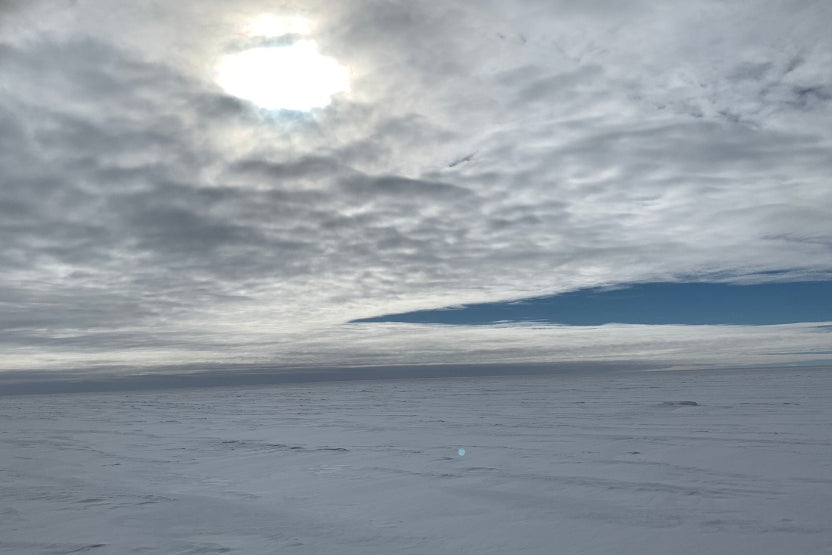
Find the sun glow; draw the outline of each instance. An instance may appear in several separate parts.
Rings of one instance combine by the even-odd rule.
[[[319,54],[316,42],[307,38],[275,46],[256,46],[221,57],[216,67],[215,80],[229,94],[249,101],[265,109],[305,111],[329,105],[334,95],[349,91],[349,70],[333,58]],[[311,28],[307,21],[299,18],[277,18],[273,16],[261,16],[247,26],[243,34],[250,37],[285,37],[289,35],[307,35]]]

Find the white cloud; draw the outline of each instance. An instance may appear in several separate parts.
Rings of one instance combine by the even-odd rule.
[[[829,276],[832,262],[832,157],[832,45],[823,24],[832,16],[828,5],[808,2],[627,4],[602,2],[308,3],[301,14],[323,53],[351,67],[351,92],[313,115],[269,114],[224,94],[210,78],[216,61],[239,42],[239,32],[272,4],[253,2],[120,3],[8,3],[0,28],[0,146],[0,266],[0,322],[18,355],[3,360],[6,368],[107,363],[166,364],[191,360],[260,359],[321,364],[367,359],[376,350],[385,363],[464,357],[474,360],[481,341],[498,345],[494,361],[574,356],[546,346],[570,331],[427,329],[393,333],[386,326],[342,327],[350,319],[413,309],[549,293],[598,284],[687,276],[738,276],[785,269],[792,278]],[[577,330],[619,357],[694,361],[711,332],[673,328],[693,341],[681,350],[664,349],[664,330],[637,329],[650,347],[615,350],[617,339],[604,330]],[[752,340],[767,331],[743,330],[749,347],[708,350],[726,359],[770,360]],[[827,336],[796,326],[785,337],[815,346]]]

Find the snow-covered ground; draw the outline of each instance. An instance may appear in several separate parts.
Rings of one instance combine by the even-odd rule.
[[[827,554],[832,546],[832,369],[799,368],[739,371],[647,372],[299,384],[282,386],[0,397],[0,551],[7,553],[103,553],[474,554]]]

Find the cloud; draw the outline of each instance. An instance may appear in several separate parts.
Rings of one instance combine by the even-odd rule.
[[[625,8],[605,2],[429,3],[356,2],[304,4],[321,52],[351,66],[351,92],[313,113],[268,113],[223,93],[210,77],[218,57],[240,46],[239,30],[249,19],[274,7],[269,3],[184,2],[154,7],[94,2],[6,4],[0,27],[0,174],[3,183],[0,199],[0,326],[19,354],[4,361],[5,367],[110,364],[160,365],[232,357],[321,363],[374,360],[371,349],[397,354],[401,362],[436,359],[413,332],[391,334],[377,327],[380,343],[367,342],[366,353],[354,353],[355,334],[345,321],[388,313],[556,293],[596,285],[676,278],[769,279],[773,271],[787,272],[791,279],[829,279],[832,244],[830,131],[832,127],[832,45],[823,24],[832,14],[826,4],[769,2],[752,5],[631,3]],[[509,360],[562,355],[519,342],[518,353],[500,347],[494,356]],[[475,342],[442,355],[477,359]],[[515,343],[515,332],[500,328],[487,341]]]

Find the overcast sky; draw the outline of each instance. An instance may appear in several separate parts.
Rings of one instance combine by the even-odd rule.
[[[569,1],[455,2],[72,1],[0,0],[0,335],[0,369],[157,369],[196,363],[260,363],[277,366],[634,360],[664,365],[790,363],[832,358],[832,328],[815,323],[768,326],[567,326],[512,324],[481,326],[347,322],[392,313],[548,295],[589,287],[663,281],[824,281],[832,279],[832,5],[825,1]],[[222,57],[259,47],[287,48],[304,40],[349,71],[349,89],[312,111],[268,110],[231,94],[217,80]],[[280,33],[257,30],[264,14],[287,25]]]

